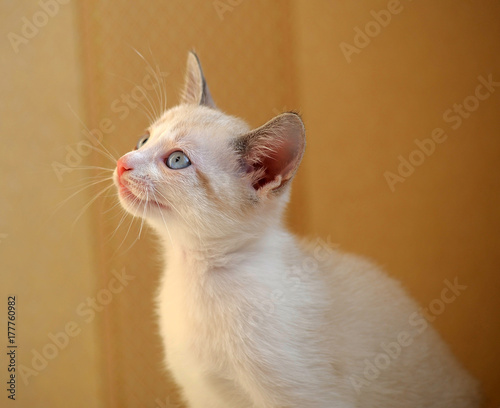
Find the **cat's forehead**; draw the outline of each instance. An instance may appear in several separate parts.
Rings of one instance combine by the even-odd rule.
[[[186,138],[190,138],[203,134],[210,133],[218,139],[223,139],[236,137],[249,131],[248,125],[243,121],[237,118],[227,115],[220,111],[200,106],[184,105],[180,105],[165,112],[160,119],[155,122],[149,129],[152,138],[178,142]]]

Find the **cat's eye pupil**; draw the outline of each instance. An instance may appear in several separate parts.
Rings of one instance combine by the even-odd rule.
[[[187,167],[192,164],[191,163],[188,157],[181,151],[177,151],[170,154],[165,161],[165,163],[169,168],[174,169],[182,169]]]

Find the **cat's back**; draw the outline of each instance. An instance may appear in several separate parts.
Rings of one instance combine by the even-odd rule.
[[[332,351],[332,367],[343,376],[354,392],[358,406],[369,407],[480,407],[480,400],[477,382],[464,370],[426,318],[417,304],[407,293],[399,282],[389,276],[375,264],[362,257],[329,248],[319,242],[311,243],[300,242],[305,258],[317,265],[317,277],[328,290],[330,298],[330,310],[326,311],[322,336],[331,340],[329,346]]]

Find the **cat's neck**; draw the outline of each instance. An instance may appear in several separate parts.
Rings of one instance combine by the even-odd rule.
[[[283,238],[290,235],[280,224],[269,226],[261,231],[257,232],[244,232],[223,238],[210,238],[201,239],[197,237],[185,237],[175,240],[166,235],[163,239],[166,257],[170,261],[189,269],[196,269],[202,273],[214,269],[221,269],[228,268],[257,256],[268,256],[267,253],[273,253],[281,244],[285,245],[289,241]]]

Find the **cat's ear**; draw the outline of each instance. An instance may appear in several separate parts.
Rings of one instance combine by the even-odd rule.
[[[194,51],[190,51],[188,54],[186,74],[184,86],[181,97],[181,103],[203,105],[212,108],[217,108],[212,98],[205,80],[199,59]]]
[[[277,116],[262,126],[239,138],[236,145],[241,158],[245,172],[258,196],[264,196],[270,193],[279,193],[283,188],[293,177],[301,161],[305,148],[305,129],[299,114],[289,112]]]

